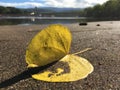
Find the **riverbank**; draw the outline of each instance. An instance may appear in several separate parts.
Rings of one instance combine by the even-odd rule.
[[[25,70],[27,70],[27,66],[25,60],[25,51],[27,46],[36,33],[47,26],[47,24],[39,25],[14,25],[10,26],[8,25],[4,26],[0,26],[0,87],[4,87],[0,90],[12,90],[10,89],[17,90],[46,90],[119,90],[120,86],[120,34],[120,21],[106,21],[102,22],[92,22],[87,24],[89,25],[85,26],[81,26],[80,27],[78,23],[70,24],[63,24],[65,25],[70,29],[73,37],[71,48],[71,53],[73,53],[82,50],[86,48],[92,48],[92,50],[78,55],[87,59],[91,62],[94,67],[94,72],[92,73],[86,78],[78,81],[66,83],[51,83],[40,81],[35,80],[29,76],[24,76],[29,72]],[[4,86],[2,82],[5,81]],[[11,78],[14,77],[15,75],[15,78]]]

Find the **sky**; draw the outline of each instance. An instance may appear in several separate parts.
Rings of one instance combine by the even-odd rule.
[[[52,7],[67,8],[84,8],[93,6],[97,4],[102,4],[107,1],[109,0],[0,0],[0,6],[10,6],[20,8],[24,8],[39,7]]]

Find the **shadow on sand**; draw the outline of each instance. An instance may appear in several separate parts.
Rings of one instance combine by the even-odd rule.
[[[30,68],[27,70],[26,70],[19,74],[15,76],[0,83],[0,88],[3,88],[9,86],[18,82],[21,80],[25,79],[30,78],[32,74],[34,74],[38,73],[51,66],[57,62],[57,61],[50,64],[44,66],[32,68]]]

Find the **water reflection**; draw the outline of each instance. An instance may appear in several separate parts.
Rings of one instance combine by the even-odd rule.
[[[22,25],[20,24],[24,25],[37,24],[49,24],[60,23],[64,24],[65,23],[75,23],[82,22],[86,22],[86,19],[84,18],[52,18],[54,19],[50,18],[42,18],[44,19],[38,18],[33,18],[35,17],[27,18],[19,18],[13,17],[15,18],[0,18],[0,25]]]

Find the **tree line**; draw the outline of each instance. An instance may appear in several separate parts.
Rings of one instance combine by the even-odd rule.
[[[13,7],[8,7],[0,6],[0,14],[5,14],[3,15],[12,14],[16,14],[14,15],[19,14],[21,14],[28,13],[24,10]]]
[[[72,16],[70,17],[79,16],[80,12],[81,11],[77,9],[73,10],[70,10],[66,11],[68,10],[64,11],[64,10],[60,12],[58,12],[51,8],[52,9],[46,8],[40,8],[34,7],[36,8],[28,8],[24,9],[12,7],[8,7],[0,6],[0,16],[4,16],[6,15],[13,16],[17,16],[17,15],[21,16],[19,15],[23,16],[21,15],[28,16],[33,12],[34,12],[34,16],[38,16],[42,14],[42,16],[53,16],[51,15],[58,17],[67,17],[67,16],[69,17]]]
[[[85,8],[83,12],[82,12],[84,16],[89,17],[102,18],[120,18],[120,0],[110,0],[101,5],[100,4],[96,5],[93,7],[91,7]]]

